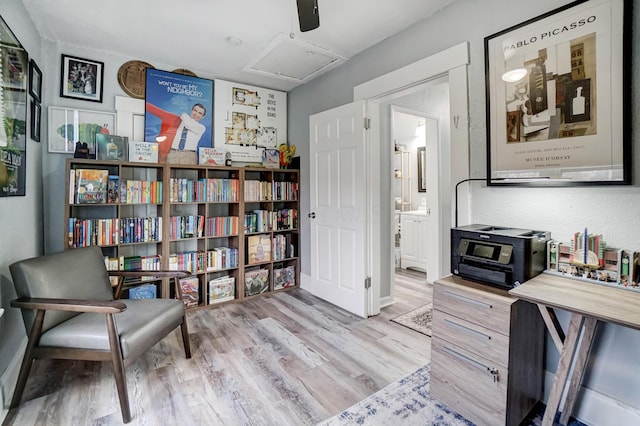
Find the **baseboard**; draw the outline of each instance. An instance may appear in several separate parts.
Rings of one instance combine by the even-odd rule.
[[[395,303],[395,301],[392,297],[388,296],[384,297],[383,296],[380,300],[380,308],[383,308],[391,305]]]
[[[617,426],[634,426],[640,424],[640,410],[603,394],[581,386],[572,416],[584,423],[590,425],[605,425],[614,424]],[[547,371],[545,373],[545,391],[544,400],[548,402],[548,398],[554,379],[554,373]],[[563,402],[566,395],[566,388],[562,400]]]
[[[20,344],[13,358],[4,373],[0,377],[0,424],[2,424],[8,413],[10,403],[17,380],[21,364],[27,344],[27,338],[25,337]]]

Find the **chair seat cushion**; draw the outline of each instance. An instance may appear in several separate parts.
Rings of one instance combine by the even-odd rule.
[[[184,304],[182,300],[170,299],[153,299],[133,300],[121,299],[128,306],[124,312],[113,314],[121,343],[123,360],[131,356],[136,356],[145,351],[164,337],[173,329],[182,323],[184,316]],[[82,313],[52,328],[42,335],[39,346],[90,349],[109,351],[110,347],[105,314],[87,313]]]

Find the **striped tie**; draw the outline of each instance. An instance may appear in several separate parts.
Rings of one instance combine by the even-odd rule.
[[[181,136],[179,143],[178,150],[183,151],[186,143],[187,134],[188,130],[185,126],[182,131]]]

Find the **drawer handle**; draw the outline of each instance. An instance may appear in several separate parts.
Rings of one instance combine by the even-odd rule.
[[[491,309],[492,305],[470,298],[454,293],[445,290],[445,294],[449,296],[465,302],[468,303],[484,307]]]
[[[498,369],[489,367],[479,362],[456,351],[447,347],[443,347],[444,351],[457,358],[472,365],[480,370],[489,372],[491,376],[494,383],[500,381],[500,375]]]
[[[455,322],[445,318],[445,322],[470,334],[476,335],[476,336],[487,339],[487,340],[491,340],[491,336],[485,334],[472,329],[461,324],[459,324]]]

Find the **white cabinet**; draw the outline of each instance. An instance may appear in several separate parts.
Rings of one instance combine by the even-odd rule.
[[[427,266],[427,217],[426,212],[421,211],[405,212],[401,213],[400,239],[401,255],[401,268],[415,268],[420,269],[426,272]]]

